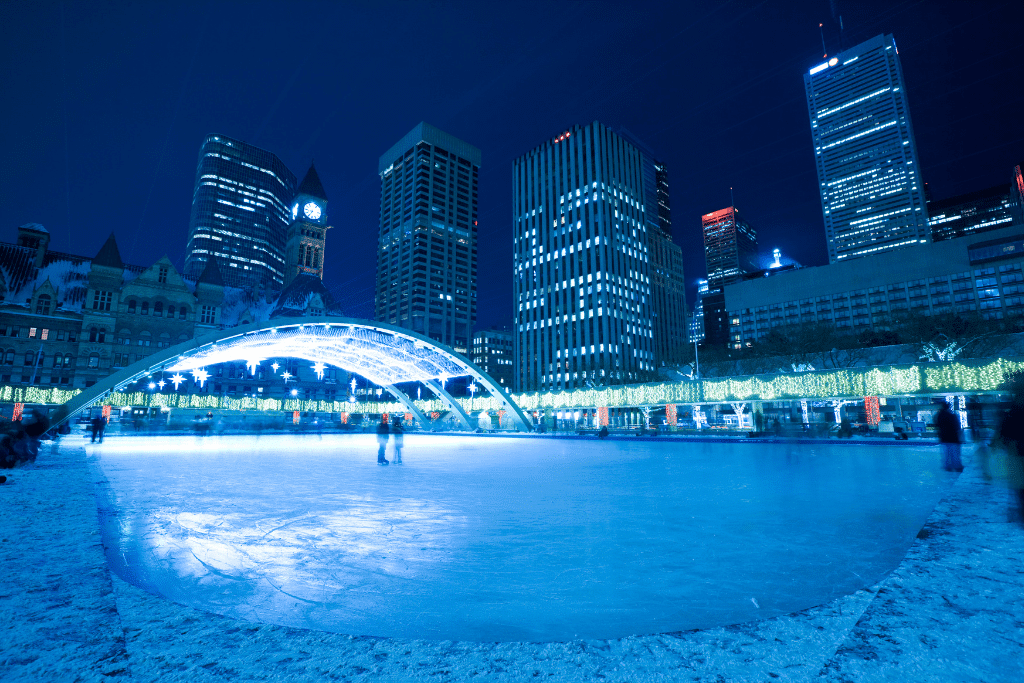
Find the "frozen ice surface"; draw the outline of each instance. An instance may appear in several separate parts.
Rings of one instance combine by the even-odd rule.
[[[794,612],[877,583],[897,565],[953,477],[939,470],[935,447],[625,441],[463,437],[407,434],[402,466],[377,467],[375,435],[114,439],[94,450],[107,481],[104,521],[110,565],[123,579],[180,603],[236,618],[350,634],[439,640],[542,641],[620,637],[718,626]]]

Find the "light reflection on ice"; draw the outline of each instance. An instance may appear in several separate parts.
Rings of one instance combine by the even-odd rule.
[[[116,439],[94,449],[116,502],[122,575],[174,600],[228,616],[349,633],[435,639],[554,640],[672,631],[768,617],[812,606],[877,581],[895,565],[941,494],[943,481],[932,449],[728,444],[597,442],[407,435],[403,466],[377,467],[374,435],[312,437]]]

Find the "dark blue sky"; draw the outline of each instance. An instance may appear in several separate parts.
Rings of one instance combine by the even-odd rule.
[[[0,239],[13,242],[17,225],[38,221],[51,231],[55,249],[92,255],[113,230],[126,260],[146,266],[165,254],[182,266],[197,156],[204,135],[218,132],[274,151],[300,178],[314,158],[331,203],[325,282],[352,316],[371,317],[379,204],[378,156],[423,119],[481,148],[479,239],[479,324],[486,325],[511,321],[511,160],[573,124],[596,120],[630,129],[669,165],[673,227],[690,282],[704,275],[700,214],[727,206],[732,186],[736,204],[757,230],[763,252],[775,247],[808,266],[827,261],[801,74],[823,57],[818,22],[824,22],[829,53],[840,48],[832,7],[843,16],[846,46],[883,32],[894,33],[901,55],[924,178],[936,199],[1009,181],[1012,165],[1024,162],[1022,58],[1024,1],[987,2],[795,0],[769,2],[357,3],[124,3],[95,0],[86,3],[0,2]]]

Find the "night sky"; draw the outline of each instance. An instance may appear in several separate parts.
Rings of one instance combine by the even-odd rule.
[[[1009,182],[1012,166],[1024,162],[1023,1],[985,2],[796,0],[755,2],[347,3],[121,3],[98,0],[80,3],[0,2],[0,240],[15,241],[17,225],[38,221],[53,234],[52,249],[92,256],[113,230],[125,261],[147,266],[165,254],[182,267],[197,158],[203,136],[216,132],[275,152],[300,179],[314,158],[330,201],[325,282],[351,317],[372,317],[379,202],[378,157],[422,119],[482,149],[480,180],[478,325],[512,322],[511,176],[513,159],[575,124],[597,120],[639,136],[668,165],[674,236],[683,249],[688,282],[705,275],[699,215],[728,205],[732,186],[736,204],[757,231],[762,252],[776,247],[806,266],[828,262],[801,74],[822,60],[821,21],[829,54],[840,51],[837,16],[842,15],[846,47],[880,33],[893,33],[900,51],[923,176],[935,199]]]

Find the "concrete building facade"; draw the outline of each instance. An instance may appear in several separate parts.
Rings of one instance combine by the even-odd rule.
[[[655,356],[648,227],[643,177],[646,156],[631,143],[598,122],[570,128],[516,159],[513,166],[514,322],[515,386],[517,391],[550,390],[643,381],[654,376]]]
[[[790,270],[766,277],[726,285],[725,298],[730,324],[730,344],[736,349],[755,342],[773,328],[827,323],[842,331],[859,332],[878,327],[885,328],[904,314],[934,315],[946,313],[977,314],[989,320],[1024,315],[1024,225],[1018,224],[984,234],[924,244],[830,265]]]
[[[427,123],[420,123],[378,159],[381,181],[381,206],[376,278],[375,320],[403,326],[467,354],[476,318],[478,175],[481,162],[481,150]]]
[[[479,330],[474,334],[470,357],[473,363],[493,378],[503,387],[510,392],[513,382],[513,335],[509,329],[493,327],[485,330]]]

